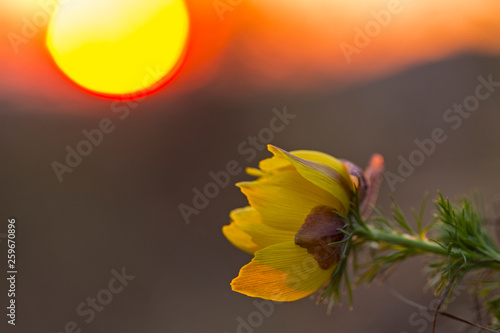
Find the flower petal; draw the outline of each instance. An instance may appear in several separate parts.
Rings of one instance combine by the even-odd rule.
[[[239,276],[232,281],[231,285],[233,290],[249,296],[262,298],[277,301],[293,301],[307,296],[317,290],[329,280],[334,267],[327,270],[321,269],[317,262],[307,250],[296,245],[292,242],[287,242],[270,246],[256,252],[254,259],[240,270]]]
[[[338,166],[342,164],[340,160],[328,154],[322,152],[309,150],[297,150],[295,151],[290,151],[290,155],[291,154],[303,159],[314,162],[323,164],[334,168],[338,168]]]
[[[247,167],[245,170],[247,174],[256,177],[261,177],[266,175],[260,170],[261,169],[256,168]]]
[[[227,225],[222,228],[223,233],[228,240],[236,247],[245,252],[252,254],[261,249],[262,248],[253,242],[251,236],[244,231],[238,226],[236,222],[233,222],[229,225]]]
[[[286,151],[271,145],[268,145],[268,149],[277,157],[281,157],[289,161],[304,178],[319,187],[327,191],[340,201],[343,209],[339,209],[340,211],[345,212],[349,209],[349,202],[350,202],[353,189],[353,184],[345,167],[340,161],[333,158],[327,158],[323,155],[324,161],[328,160],[329,164],[314,162],[297,157]],[[314,156],[319,156],[317,151]]]
[[[324,164],[328,166],[338,166],[339,160],[328,154],[322,152],[310,150],[296,150],[294,151],[290,151],[289,153],[302,159],[308,160],[314,162]],[[274,174],[283,170],[287,169],[294,168],[290,162],[286,159],[280,156],[273,156],[273,157],[262,160],[259,163],[259,169],[263,172],[269,174]],[[259,175],[259,177],[263,175]]]
[[[277,229],[262,223],[260,215],[251,207],[246,207],[233,210],[230,215],[233,222],[228,226],[223,226],[223,233],[233,245],[247,252],[252,254],[256,251],[268,246],[293,240],[295,236],[295,232],[288,231],[281,229]]]
[[[292,169],[275,174],[260,178],[255,181],[238,183],[237,185],[247,197],[250,204],[260,214],[263,223],[275,228],[297,232],[312,208],[319,205],[329,206],[336,209],[341,209],[342,207],[340,202],[328,192],[306,180],[296,170]]]
[[[259,169],[263,172],[267,174],[274,174],[283,170],[289,169],[293,169],[293,167],[291,163],[285,159],[275,156],[273,156],[273,157],[262,160],[259,163]]]

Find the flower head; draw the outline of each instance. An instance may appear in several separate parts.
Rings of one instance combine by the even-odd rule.
[[[250,296],[279,301],[293,301],[309,295],[328,282],[337,264],[342,258],[342,246],[339,242],[345,237],[342,229],[346,224],[338,213],[347,214],[356,189],[363,202],[373,203],[373,189],[378,186],[371,175],[367,180],[363,171],[350,162],[339,160],[327,154],[315,151],[301,150],[288,152],[269,144],[268,148],[274,156],[259,163],[259,168],[248,168],[246,172],[259,178],[254,181],[236,184],[248,198],[250,206],[233,210],[230,215],[232,223],[223,227],[223,233],[233,245],[244,251],[254,255],[253,260],[242,268],[238,276],[231,284],[233,290]],[[378,176],[383,162],[380,155],[376,155],[378,159]]]

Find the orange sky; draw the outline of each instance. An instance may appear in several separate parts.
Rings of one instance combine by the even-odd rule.
[[[500,2],[496,0],[460,1],[444,0],[439,1],[321,0],[234,0],[206,1],[188,0],[188,5],[192,22],[190,43],[185,61],[175,80],[163,89],[173,93],[188,91],[207,83],[219,72],[231,70],[241,72],[237,85],[265,90],[269,86],[287,89],[313,89],[325,81],[333,81],[346,84],[390,74],[424,61],[435,60],[461,52],[500,54]],[[3,0],[0,10],[0,33],[4,36],[0,50],[0,87],[2,96],[25,96],[60,101],[85,101],[90,104],[98,97],[90,96],[67,81],[52,61],[44,45],[46,26],[42,21],[45,13],[37,0]],[[8,40],[14,35],[23,36],[23,22],[27,20],[33,22],[34,18],[40,20],[38,32],[22,41],[17,51]],[[365,34],[368,28],[372,36],[355,38],[362,30]],[[377,24],[376,15],[381,21]]]

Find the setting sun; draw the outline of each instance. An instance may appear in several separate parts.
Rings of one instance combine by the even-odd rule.
[[[156,89],[170,79],[176,72],[184,55],[188,39],[189,19],[186,7],[182,0],[151,0],[146,3],[135,0],[112,0],[103,2],[98,0],[79,1],[75,0],[67,0],[62,2],[52,18],[47,32],[47,46],[59,68],[73,81],[85,89],[98,94],[112,97],[144,95]]]

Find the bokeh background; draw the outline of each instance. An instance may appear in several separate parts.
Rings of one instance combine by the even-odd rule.
[[[421,259],[402,265],[386,283],[356,288],[353,311],[345,304],[326,316],[326,307],[308,299],[275,306],[274,313],[250,330],[240,327],[239,317],[246,321],[257,309],[252,298],[232,292],[228,283],[252,257],[234,248],[223,236],[220,228],[229,222],[229,210],[246,205],[246,199],[234,185],[225,187],[187,224],[178,209],[180,203],[192,205],[193,192],[212,180],[208,173],[223,170],[231,159],[253,167],[271,154],[261,149],[250,163],[238,150],[238,145],[268,126],[275,108],[297,116],[270,143],[288,150],[317,149],[364,165],[374,151],[384,155],[388,172],[398,173],[399,155],[407,159],[417,147],[413,141],[430,138],[434,128],[442,128],[448,138],[393,191],[384,180],[378,205],[389,212],[391,193],[410,216],[410,208],[419,205],[426,190],[434,199],[437,190],[452,198],[478,190],[487,206],[494,208],[500,193],[500,86],[455,130],[442,119],[446,110],[475,92],[479,75],[500,82],[500,6],[494,1],[400,1],[401,11],[348,61],[340,45],[353,44],[357,28],[363,29],[390,2],[382,1],[220,1],[233,9],[222,13],[215,8],[216,1],[187,1],[192,23],[191,37],[185,62],[174,80],[158,92],[139,101],[115,101],[90,95],[67,81],[54,64],[44,45],[44,26],[16,52],[6,37],[2,39],[0,54],[0,233],[7,233],[7,218],[17,218],[18,302],[17,326],[11,328],[2,314],[1,332],[65,332],[65,325],[73,320],[83,332],[263,332],[430,332],[431,322],[391,294],[391,287],[411,300],[427,306],[436,296],[423,290],[426,279]],[[95,129],[103,118],[111,119],[115,127],[81,164],[59,182],[50,164],[65,161],[67,144],[74,148],[84,137],[81,131]],[[87,324],[76,312],[78,305],[108,286],[113,270],[124,269],[136,278]],[[39,2],[2,0],[0,33],[5,37],[11,32],[20,33],[24,19],[40,11]],[[473,304],[464,292],[450,306],[449,311],[474,321]],[[457,331],[465,327],[440,317],[438,324],[439,332]],[[7,284],[1,283],[2,310],[7,304]],[[231,184],[251,178],[242,173],[231,178]],[[6,239],[0,238],[0,248],[6,257]],[[123,120],[116,106],[130,111]],[[486,214],[495,219],[495,208]],[[433,213],[429,204],[427,217]]]

